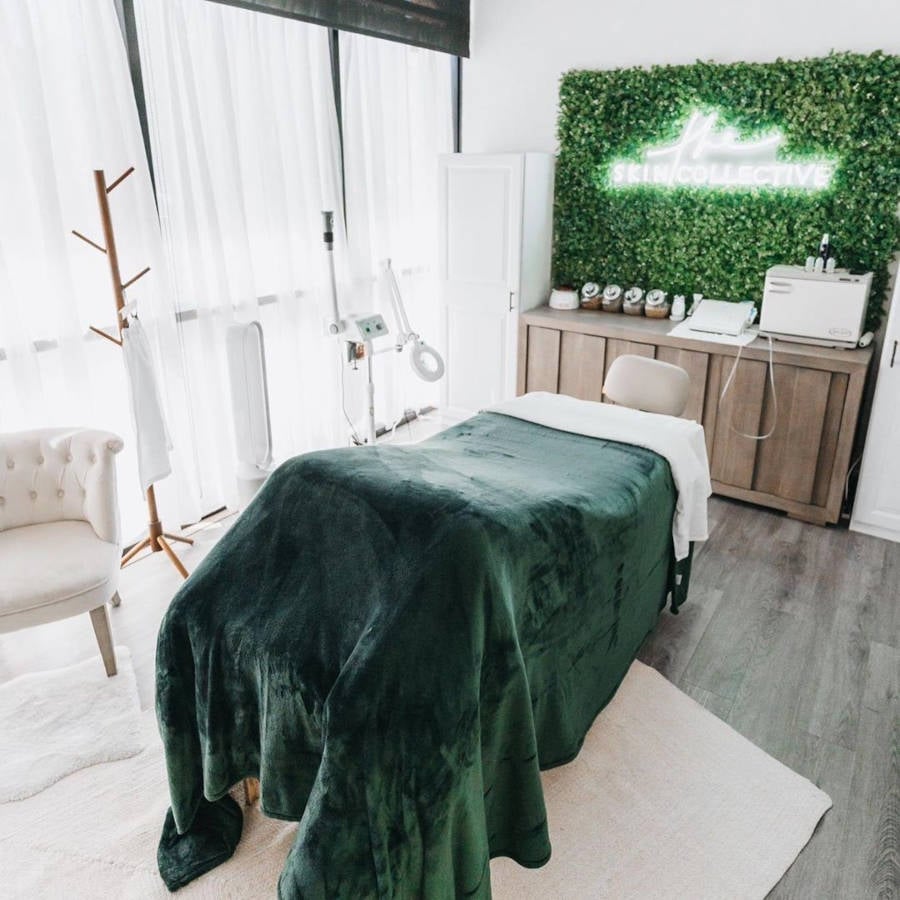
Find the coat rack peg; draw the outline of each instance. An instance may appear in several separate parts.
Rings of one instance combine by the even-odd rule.
[[[83,241],[99,251],[106,254],[107,250],[102,246],[87,237],[73,228],[71,233]]]
[[[91,325],[89,326],[89,330],[108,340],[116,344],[121,347],[122,345],[122,340],[118,338],[114,337],[103,330]]]
[[[121,285],[123,291],[133,284],[150,271],[150,267],[148,266],[128,281]]]
[[[106,193],[108,194],[114,190],[118,185],[134,172],[134,166],[130,167],[110,184],[106,188]]]

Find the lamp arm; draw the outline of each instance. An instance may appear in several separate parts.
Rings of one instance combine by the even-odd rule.
[[[328,325],[329,334],[336,335],[340,334],[347,328],[341,317],[338,299],[334,258],[333,211],[323,211],[323,238],[327,255],[327,263],[331,309],[331,319]]]
[[[398,331],[398,346],[406,343],[419,336],[412,329],[408,319],[394,271],[391,265],[391,260],[387,258],[381,262],[386,276],[393,309]]]

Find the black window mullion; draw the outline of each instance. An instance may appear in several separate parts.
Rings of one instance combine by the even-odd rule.
[[[295,19],[323,26],[399,42],[466,57],[469,53],[470,15],[470,0],[208,0],[253,11]]]
[[[342,94],[340,58],[340,31],[333,27],[329,32],[329,43],[333,97],[337,121],[340,161],[340,180],[343,217],[346,230],[346,180]]]
[[[156,185],[143,80],[134,7],[134,0],[115,0],[115,6],[125,46],[131,80],[153,192],[156,201]]]

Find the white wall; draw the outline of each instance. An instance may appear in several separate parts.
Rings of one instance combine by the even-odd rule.
[[[594,69],[710,60],[715,62],[756,61],[826,55],[831,50],[900,52],[900,0],[683,0],[481,0],[473,0],[471,58],[463,62],[461,139],[463,152],[554,151],[558,148],[555,136],[558,84],[561,73],[574,68]]]

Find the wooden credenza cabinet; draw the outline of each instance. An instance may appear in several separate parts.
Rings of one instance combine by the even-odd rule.
[[[744,348],[733,383],[723,402],[719,398],[738,348],[708,341],[670,337],[672,322],[589,310],[562,311],[542,307],[523,314],[520,319],[517,393],[548,391],[601,402],[604,377],[616,356],[637,353],[682,366],[691,376],[691,392],[684,416],[704,425],[714,492],[782,510],[795,518],[819,524],[838,522],[866,373],[872,356],[871,349],[839,350],[775,341],[774,359],[775,397],[768,378],[768,342],[760,339]],[[770,430],[777,400],[777,426],[769,439],[753,440],[736,433],[761,434]]]

